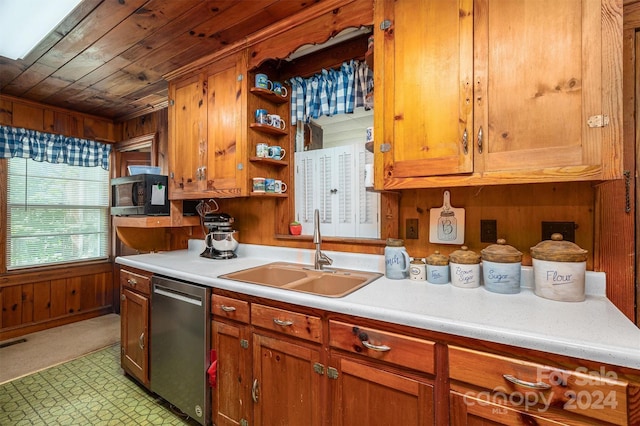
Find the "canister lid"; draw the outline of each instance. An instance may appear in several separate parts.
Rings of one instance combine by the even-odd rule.
[[[450,254],[450,262],[461,264],[475,264],[480,263],[480,255],[470,250],[469,251],[467,246],[462,246],[461,249],[455,251]]]
[[[563,241],[563,237],[561,233],[555,233],[551,236],[551,240],[546,240],[539,243],[530,249],[532,258],[542,260],[564,262],[581,262],[586,261],[588,251],[569,241]]]
[[[425,263],[422,258],[411,258],[410,263],[413,264],[423,264]]]
[[[522,261],[522,253],[513,247],[506,244],[506,239],[498,239],[497,244],[493,244],[481,250],[481,255],[482,259],[492,262],[507,263],[517,263]]]
[[[445,255],[441,254],[439,251],[435,251],[434,253],[429,256],[425,259],[427,264],[437,266],[445,266],[449,264],[449,258]]]
[[[401,239],[387,238],[386,243],[387,246],[394,247],[403,247],[404,245],[404,240]]]

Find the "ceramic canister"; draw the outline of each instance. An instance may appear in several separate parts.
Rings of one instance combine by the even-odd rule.
[[[426,267],[424,259],[418,258],[411,258],[409,271],[410,275],[410,279],[415,280],[422,281],[426,280]]]
[[[434,284],[447,284],[450,280],[450,273],[449,258],[438,251],[436,251],[426,258],[426,267],[427,281]]]
[[[410,258],[404,246],[404,241],[400,239],[388,238],[384,252],[385,258],[385,277],[391,279],[404,279],[409,277]]]
[[[531,248],[531,252],[534,274],[535,294],[541,297],[558,301],[577,302],[585,300],[585,288],[586,260],[588,251],[569,241],[563,241],[562,234],[557,233],[552,235],[550,240],[543,241]]]
[[[479,287],[481,278],[480,273],[480,255],[468,249],[468,246],[462,246],[461,249],[455,251],[450,254],[450,273],[451,284],[454,286],[464,288],[474,288]]]
[[[506,240],[502,239],[498,239],[496,244],[490,245],[481,251],[483,280],[485,288],[492,292],[506,294],[514,294],[520,292],[520,282],[522,253],[513,247],[506,244]]]

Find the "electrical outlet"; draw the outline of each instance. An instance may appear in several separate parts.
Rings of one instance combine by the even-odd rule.
[[[406,231],[405,231],[407,240],[408,239],[418,239],[419,237],[418,226],[418,219],[406,219]]]
[[[480,237],[480,242],[491,243],[497,243],[497,220],[481,220],[480,227],[481,234]]]
[[[563,235],[563,240],[568,241],[575,242],[575,232],[576,226],[575,222],[547,222],[543,221],[541,224],[542,241],[551,239],[551,235],[555,233],[559,233]]]

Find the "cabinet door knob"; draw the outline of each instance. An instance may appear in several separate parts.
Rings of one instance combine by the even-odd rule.
[[[252,398],[255,404],[256,403],[257,403],[259,399],[259,392],[258,383],[258,379],[254,379],[251,391]]]
[[[478,137],[477,135],[478,144],[478,150],[480,154],[482,153],[483,149],[483,132],[482,127],[481,125],[478,131]]]
[[[221,305],[221,310],[223,310],[225,312],[232,312],[236,311],[236,308],[232,306]]]
[[[465,154],[469,153],[468,152],[468,133],[466,128],[464,129],[462,140],[462,145],[464,153]]]
[[[140,349],[144,350],[144,331],[139,337],[139,345]]]
[[[127,283],[130,285],[135,287],[137,285],[137,281],[135,279],[131,279],[131,278],[127,280]]]

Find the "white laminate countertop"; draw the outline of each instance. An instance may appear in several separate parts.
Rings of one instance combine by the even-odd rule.
[[[208,286],[315,308],[390,322],[440,332],[596,361],[640,370],[640,330],[605,297],[605,275],[601,273],[587,271],[587,299],[582,302],[559,302],[538,297],[532,292],[533,276],[531,267],[522,267],[522,291],[517,294],[499,294],[490,292],[482,287],[470,289],[458,288],[449,284],[435,285],[425,281],[393,280],[382,277],[344,297],[334,298],[222,279],[220,275],[277,261],[313,264],[314,250],[242,244],[237,249],[238,258],[226,260],[205,259],[199,256],[204,246],[202,240],[190,240],[188,250],[174,251],[118,257],[116,263]],[[344,252],[322,251],[334,260],[332,267],[384,272],[384,257],[380,255],[366,255]]]

